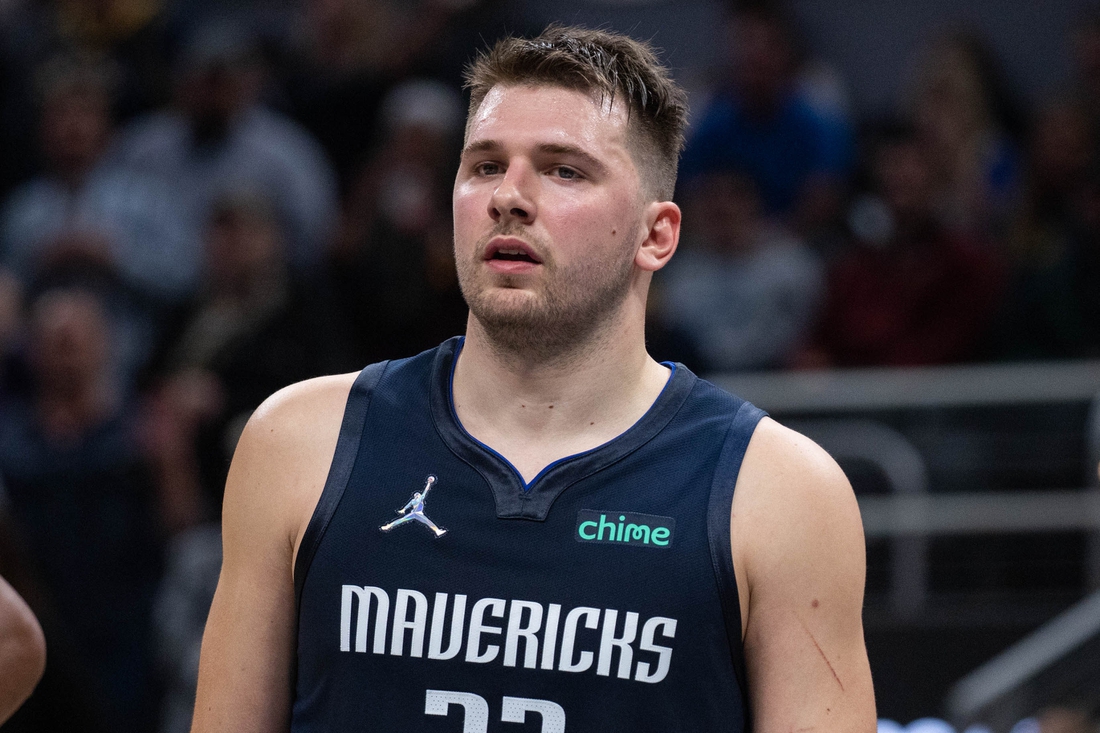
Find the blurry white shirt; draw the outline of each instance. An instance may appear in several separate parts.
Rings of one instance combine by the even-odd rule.
[[[664,309],[668,323],[690,338],[708,370],[752,370],[782,365],[804,343],[817,316],[823,297],[825,273],[823,263],[805,244],[792,235],[777,229],[763,229],[754,248],[747,252],[733,254],[686,247],[676,254],[663,277]]]
[[[190,219],[192,230],[203,232],[211,206],[221,194],[246,191],[264,196],[278,212],[288,239],[288,253],[292,266],[309,269],[320,262],[338,213],[337,179],[318,142],[303,128],[285,116],[257,106],[243,114],[232,124],[224,141],[206,146],[195,145],[188,120],[176,111],[160,111],[138,119],[125,130],[114,153],[115,162],[124,169],[158,177],[174,185]]]
[[[40,176],[16,189],[6,202],[0,220],[0,261],[26,283],[36,261],[58,236],[67,232],[80,232],[103,238],[121,276],[137,289],[162,302],[177,301],[189,295],[196,284],[201,260],[201,246],[195,231],[188,226],[175,187],[162,179],[101,164],[93,171],[79,188],[73,189],[51,176]]]

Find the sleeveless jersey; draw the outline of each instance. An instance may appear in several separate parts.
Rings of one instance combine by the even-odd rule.
[[[417,357],[368,366],[351,388],[330,473],[295,560],[298,612],[296,686],[292,717],[293,733],[360,731],[446,733],[631,733],[695,731],[738,733],[749,729],[738,597],[730,549],[730,514],[734,485],[749,439],[764,413],[675,365],[664,391],[637,424],[603,446],[551,463],[528,485],[504,458],[465,432],[450,399],[453,367],[462,343],[459,337]]]

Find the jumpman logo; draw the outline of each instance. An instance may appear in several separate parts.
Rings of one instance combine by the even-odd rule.
[[[443,536],[448,530],[439,527],[429,518],[424,513],[424,507],[427,496],[431,488],[437,480],[434,475],[428,475],[423,491],[415,492],[411,498],[397,513],[402,516],[380,527],[380,531],[387,532],[400,525],[415,521],[425,525],[434,533],[437,538]]]

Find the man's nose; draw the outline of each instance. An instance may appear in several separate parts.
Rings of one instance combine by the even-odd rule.
[[[525,224],[533,222],[537,212],[534,189],[537,184],[535,172],[520,162],[510,166],[500,183],[494,191],[488,206],[488,213],[493,220],[500,223],[513,221]]]

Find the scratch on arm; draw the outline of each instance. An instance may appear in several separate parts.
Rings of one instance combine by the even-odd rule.
[[[842,691],[845,691],[844,685],[837,674],[833,666],[824,652],[821,648],[816,639],[812,633],[803,621],[800,618],[799,621],[807,635],[810,637],[811,641],[832,674],[832,675]]]

